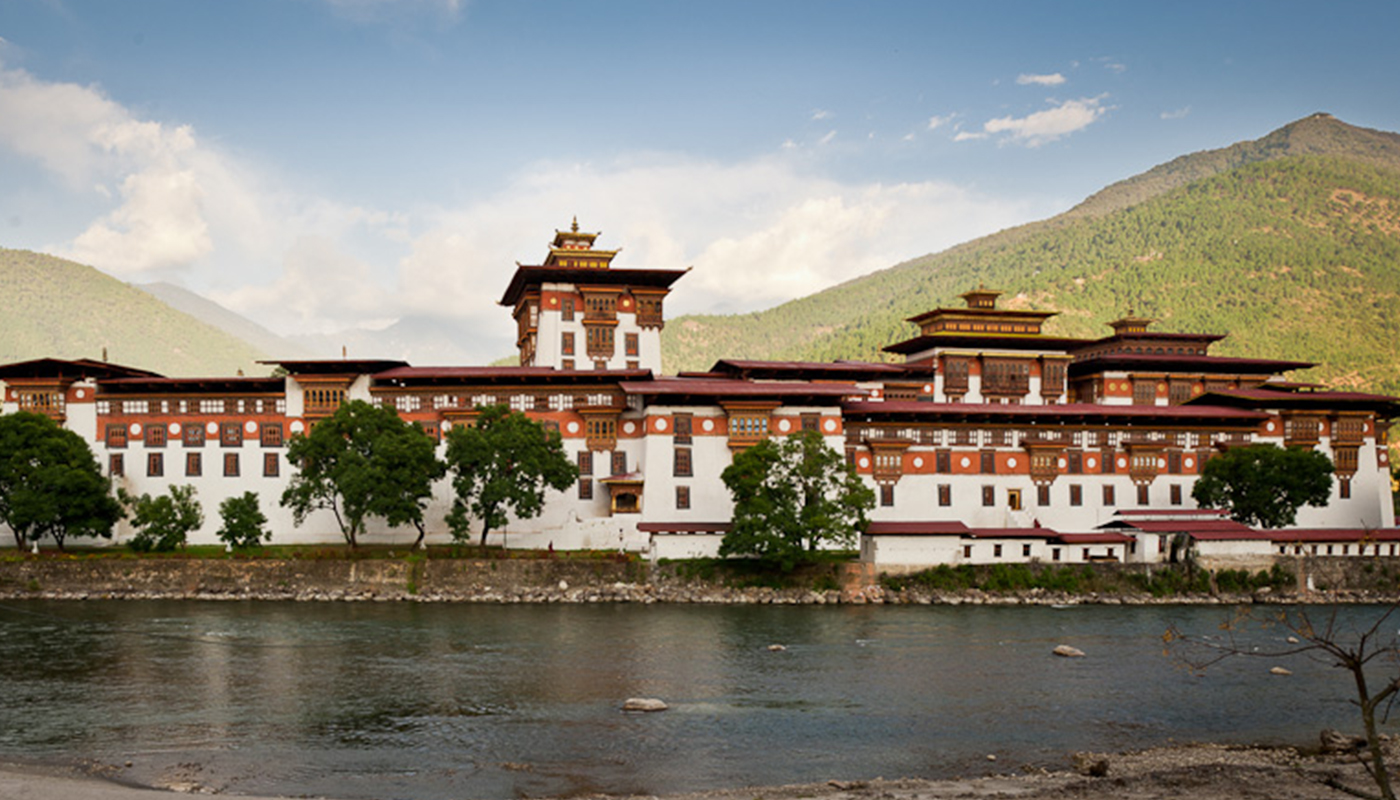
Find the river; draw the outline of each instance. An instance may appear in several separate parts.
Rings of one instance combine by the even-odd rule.
[[[1357,728],[1345,672],[1307,660],[1232,659],[1197,675],[1163,653],[1162,633],[1173,622],[1187,632],[1215,635],[1229,608],[1194,606],[958,607],[416,604],[363,603],[18,601],[0,604],[0,662],[6,675],[0,709],[0,759],[132,761],[124,777],[149,784],[179,778],[231,793],[429,800],[469,797],[485,800],[595,792],[653,794],[735,786],[883,777],[952,777],[1034,765],[1061,766],[1073,750],[1138,748],[1186,740],[1300,744],[1314,741],[1320,727]],[[626,697],[660,697],[671,710],[647,715],[619,711]],[[1287,631],[1248,629],[1249,644],[1279,645]],[[1360,622],[1376,618],[1374,607],[1347,607],[1339,612]],[[1083,649],[1086,659],[1052,657],[1061,642]],[[1289,678],[1268,673],[1280,663],[1294,671]]]

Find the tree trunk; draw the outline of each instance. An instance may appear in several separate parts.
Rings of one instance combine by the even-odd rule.
[[[1353,672],[1357,686],[1367,745],[1372,757],[1372,763],[1367,768],[1378,788],[1382,800],[1397,800],[1390,783],[1387,766],[1384,759],[1383,747],[1376,728],[1375,709],[1391,692],[1384,690],[1374,698],[1370,697],[1364,673],[1364,665],[1360,663],[1347,663],[1348,668]]]
[[[483,528],[481,536],[480,545],[483,547],[485,547],[487,543],[487,537],[490,530],[489,523],[483,522]]]

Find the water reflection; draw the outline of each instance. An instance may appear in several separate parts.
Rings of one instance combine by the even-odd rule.
[[[1136,747],[1192,738],[1243,741],[1307,741],[1324,725],[1351,727],[1345,684],[1334,669],[1298,660],[1285,708],[1267,664],[1249,660],[1219,665],[1204,677],[1189,675],[1161,656],[1160,635],[1169,623],[1211,631],[1226,612],[1210,608],[1142,608],[570,606],[126,602],[96,603],[25,602],[0,605],[0,659],[12,677],[0,715],[0,756],[133,760],[132,778],[150,781],[174,765],[196,770],[202,784],[231,792],[427,798],[667,792],[726,786],[901,775],[942,776],[983,772],[986,753],[997,753],[1001,767],[1060,760],[1072,749]],[[618,704],[632,696],[661,696],[673,707],[664,714],[624,714]],[[1091,654],[1085,659],[1053,659],[1048,651],[1066,641]]]

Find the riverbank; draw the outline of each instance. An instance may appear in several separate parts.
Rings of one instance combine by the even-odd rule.
[[[1193,744],[1128,753],[1074,754],[1065,770],[1003,771],[990,762],[986,774],[951,780],[902,780],[843,781],[836,778],[823,783],[769,787],[748,787],[670,796],[667,800],[863,800],[950,800],[965,798],[1018,798],[1022,800],[1106,800],[1191,797],[1195,800],[1237,800],[1255,798],[1277,800],[1332,800],[1343,795],[1325,782],[1338,779],[1355,788],[1371,788],[1364,770],[1351,755],[1304,754],[1293,748],[1235,747],[1205,744]],[[68,800],[157,800],[173,792],[220,793],[219,789],[173,778],[162,786],[141,787],[121,783],[123,766],[95,764],[78,767],[26,764],[0,764],[0,798],[7,800],[61,798]],[[250,797],[246,800],[274,800]]]
[[[212,558],[18,557],[0,561],[0,598],[78,600],[111,599],[152,600],[178,599],[215,600],[528,603],[680,603],[816,605],[847,604],[939,605],[1210,604],[1326,602],[1383,603],[1400,601],[1400,593],[1388,572],[1353,570],[1359,577],[1319,585],[1315,591],[1297,591],[1285,582],[1232,591],[1213,582],[1196,581],[1195,588],[1168,592],[1135,591],[1133,587],[1171,585],[1172,568],[1159,566],[1149,571],[1140,565],[1100,565],[1065,568],[1057,575],[1073,579],[1070,589],[993,580],[957,585],[884,580],[857,562],[820,565],[809,573],[781,577],[721,570],[688,562],[654,564],[622,558],[431,558],[402,554],[393,558]]]

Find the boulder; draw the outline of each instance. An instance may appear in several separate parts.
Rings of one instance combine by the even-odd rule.
[[[1366,746],[1366,741],[1363,737],[1347,735],[1333,729],[1322,729],[1320,736],[1321,744],[1323,753],[1346,753],[1358,751]]]
[[[667,710],[668,706],[664,701],[654,698],[628,698],[621,707],[625,711],[652,712],[658,712]]]
[[[787,649],[783,644],[770,644],[767,649],[773,652],[781,652]]]
[[[1052,651],[1054,655],[1071,658],[1084,658],[1086,654],[1081,650],[1072,646],[1062,644],[1055,647]]]
[[[1278,666],[1270,668],[1270,674],[1281,676],[1289,676],[1293,674],[1291,671],[1286,668]]]

